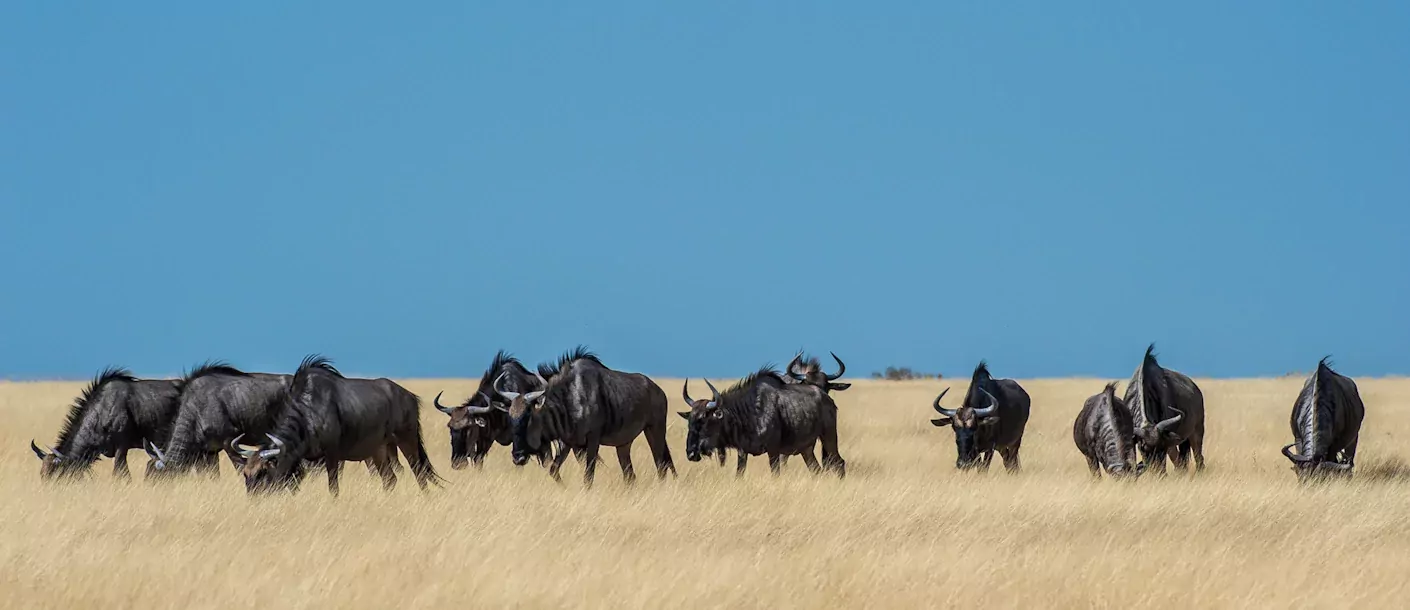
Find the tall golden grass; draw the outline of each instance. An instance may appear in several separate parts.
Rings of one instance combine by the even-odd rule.
[[[766,460],[755,458],[743,480],[711,462],[685,461],[683,422],[672,415],[670,443],[681,477],[657,482],[644,441],[635,446],[639,484],[624,486],[608,451],[595,488],[582,489],[580,467],[570,459],[560,487],[537,465],[514,469],[504,448],[496,448],[483,471],[450,471],[444,417],[428,407],[422,417],[434,462],[448,481],[444,488],[421,494],[407,472],[390,495],[360,466],[344,469],[342,496],[332,500],[318,477],[296,495],[251,500],[226,463],[219,478],[152,487],[140,480],[145,457],[133,454],[135,481],[116,482],[105,460],[87,482],[41,485],[28,441],[50,442],[79,383],[0,383],[3,447],[0,480],[0,597],[9,608],[285,607],[289,608],[494,607],[1061,607],[1404,607],[1410,585],[1410,476],[1400,460],[1410,454],[1410,380],[1360,380],[1367,410],[1354,482],[1300,487],[1278,448],[1289,440],[1288,415],[1302,379],[1200,381],[1208,403],[1207,471],[1198,477],[1143,478],[1133,484],[1091,479],[1071,439],[1071,424],[1084,399],[1102,389],[1103,379],[1025,381],[1034,405],[1023,448],[1024,473],[957,473],[951,432],[930,426],[930,403],[941,382],[860,382],[839,396],[842,455],[849,461],[848,478],[814,477],[794,458],[779,478],[769,476]],[[466,396],[471,380],[413,380],[404,385],[423,396]],[[668,396],[679,396],[680,380],[662,380]]]

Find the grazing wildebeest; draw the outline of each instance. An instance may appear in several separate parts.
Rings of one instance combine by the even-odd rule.
[[[512,445],[513,433],[506,410],[509,405],[495,394],[494,381],[503,375],[502,387],[510,392],[525,393],[542,390],[541,382],[513,356],[501,350],[496,355],[489,368],[485,371],[475,394],[456,407],[443,406],[439,401],[440,394],[432,401],[436,408],[450,417],[449,423],[452,469],[461,470],[471,463],[477,468],[482,468],[484,458],[495,443],[506,446]],[[538,456],[541,464],[551,456],[551,448],[546,443]]]
[[[1079,450],[1085,457],[1093,478],[1100,478],[1102,468],[1113,478],[1138,478],[1145,470],[1145,463],[1136,461],[1135,434],[1132,416],[1124,404],[1115,394],[1116,382],[1106,384],[1103,392],[1087,399],[1074,424],[1073,439]]]
[[[1317,369],[1305,383],[1293,407],[1290,422],[1295,441],[1282,449],[1283,454],[1292,461],[1299,480],[1304,481],[1326,474],[1343,474],[1349,476],[1353,468],[1365,408],[1355,383],[1351,379],[1332,371],[1325,357],[1318,363]]]
[[[82,393],[72,406],[61,429],[54,449],[46,451],[32,441],[31,448],[41,461],[41,475],[45,480],[86,474],[93,463],[102,456],[115,459],[114,476],[125,479],[130,477],[127,462],[127,451],[143,447],[143,439],[156,439],[160,442],[167,440],[176,411],[179,382],[171,380],[137,380],[125,369],[109,368],[102,371]]]
[[[689,396],[687,379],[682,396],[692,410],[678,414],[688,421],[687,459],[699,462],[701,455],[727,448],[735,449],[738,454],[737,476],[744,473],[749,455],[767,454],[772,472],[778,474],[784,455],[801,455],[810,470],[819,474],[824,468],[833,470],[840,477],[845,476],[845,462],[838,452],[836,404],[822,389],[808,384],[789,384],[772,368],[765,366],[722,393],[706,380],[713,396],[711,400],[693,399]],[[820,441],[822,446],[822,466],[812,454],[812,447]]]
[[[593,483],[600,445],[615,447],[625,480],[630,483],[636,479],[630,453],[631,445],[638,436],[644,436],[652,454],[659,477],[664,479],[667,471],[676,474],[666,439],[666,400],[664,392],[645,375],[610,370],[582,346],[562,356],[555,366],[540,365],[540,376],[546,378],[543,390],[522,394],[495,387],[512,405],[507,409],[513,429],[513,461],[520,465],[550,442],[560,441],[564,444],[550,466],[550,475],[561,481],[559,471],[570,449],[583,451],[585,486]]]
[[[382,478],[385,489],[389,490],[397,484],[394,472],[395,449],[399,448],[422,489],[440,481],[425,450],[419,420],[419,400],[416,395],[388,379],[350,379],[343,376],[322,356],[308,356],[301,363],[284,395],[284,404],[266,443],[249,450],[239,449],[247,491],[252,494],[281,488],[296,489],[301,480],[304,460],[322,462],[327,472],[330,493],[337,496],[340,470],[343,462],[370,460]]]
[[[291,376],[244,372],[222,362],[207,362],[190,371],[182,380],[178,411],[173,424],[169,441],[163,444],[149,441],[145,447],[149,456],[147,477],[157,479],[171,477],[195,470],[215,477],[218,473],[217,457],[224,450],[238,470],[243,460],[229,443],[241,435],[251,438],[261,437],[272,430],[275,420],[280,413]]]
[[[842,377],[846,369],[845,364],[834,353],[828,352],[838,365],[838,372],[834,375],[826,374],[822,369],[820,363],[816,357],[805,357],[801,350],[789,363],[786,369],[788,376],[796,382],[813,385],[826,392],[847,390],[851,387],[851,383],[836,383],[836,380]]]
[[[989,468],[995,449],[1001,454],[1007,472],[1018,472],[1021,468],[1019,452],[1031,405],[1030,397],[1016,381],[1009,379],[993,379],[985,362],[981,361],[974,371],[971,382],[961,407],[952,410],[941,407],[941,400],[947,392],[947,387],[935,400],[932,407],[944,417],[930,421],[936,427],[949,426],[953,428],[957,450],[956,468],[966,470],[977,467],[985,472]]]
[[[1178,372],[1161,367],[1157,361],[1151,343],[1126,389],[1123,400],[1132,414],[1142,458],[1149,468],[1162,475],[1166,472],[1165,460],[1167,455],[1175,466],[1187,470],[1190,455],[1193,450],[1197,471],[1204,469],[1203,443],[1205,414],[1203,397],[1199,388],[1190,378]]]

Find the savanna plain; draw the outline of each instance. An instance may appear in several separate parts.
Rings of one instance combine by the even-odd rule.
[[[421,423],[444,487],[421,493],[407,471],[391,494],[359,465],[344,469],[342,495],[334,500],[317,472],[297,494],[251,499],[225,460],[219,477],[152,486],[141,481],[145,455],[132,452],[133,481],[114,481],[106,459],[86,481],[42,485],[28,442],[50,443],[81,383],[0,383],[0,605],[19,608],[155,608],[628,607],[1196,607],[1405,607],[1410,588],[1410,455],[1410,379],[1357,379],[1367,409],[1354,481],[1300,487],[1278,449],[1292,440],[1287,419],[1302,378],[1199,381],[1207,400],[1207,470],[1199,476],[1144,477],[1134,483],[1091,479],[1071,437],[1073,420],[1086,397],[1100,391],[1106,379],[1024,380],[1034,404],[1023,446],[1023,473],[1008,476],[997,464],[986,474],[956,472],[953,433],[932,426],[930,402],[947,381],[861,381],[837,396],[846,479],[811,475],[795,457],[775,479],[758,457],[741,480],[712,461],[688,462],[684,455],[684,422],[671,414],[669,443],[681,476],[657,482],[644,441],[634,447],[639,483],[625,486],[611,451],[604,452],[595,488],[583,489],[580,465],[569,459],[559,486],[535,463],[515,469],[505,448],[495,447],[482,470],[451,471],[445,418],[428,404],[439,389],[458,400],[472,391],[477,380],[410,380],[402,383],[425,399]],[[674,410],[680,410],[680,380],[661,379]],[[960,380],[949,396],[963,395]]]

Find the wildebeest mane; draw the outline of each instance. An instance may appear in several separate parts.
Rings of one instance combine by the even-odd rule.
[[[221,360],[207,360],[185,374],[178,382],[178,389],[184,389],[193,381],[202,377],[217,375],[248,377],[248,374]]]
[[[1162,410],[1168,395],[1167,380],[1163,368],[1159,365],[1154,348],[1154,343],[1151,343],[1145,352],[1140,370],[1138,374],[1140,387],[1141,408],[1147,422],[1160,422],[1163,418]]]
[[[980,400],[979,390],[983,389],[997,398],[998,394],[994,386],[993,379],[985,360],[981,360],[973,372],[970,385],[967,391],[963,405],[973,408],[984,408],[987,404],[987,399]]]
[[[334,367],[331,359],[317,354],[312,354],[305,357],[298,368],[290,385],[292,387],[298,384],[306,378],[308,374],[317,370],[322,370],[338,377],[343,377],[338,369]]]
[[[479,387],[480,391],[489,391],[493,388],[494,376],[504,367],[510,364],[515,364],[522,367],[522,363],[511,354],[503,350],[499,350],[496,354],[491,364],[482,376]]]
[[[61,428],[55,444],[58,452],[65,454],[69,453],[74,436],[86,413],[90,402],[104,385],[112,381],[123,381],[132,382],[137,380],[127,368],[109,366],[101,371],[82,392],[71,407]]]
[[[575,361],[580,360],[589,360],[604,366],[600,359],[585,346],[580,345],[575,348],[564,353],[555,364],[544,363],[540,363],[537,367],[538,374],[546,379],[550,379],[561,372],[563,368]]]
[[[728,402],[744,395],[758,382],[771,377],[781,383],[787,383],[774,364],[769,363],[762,366],[754,372],[748,375],[732,386],[721,393],[721,401]]]

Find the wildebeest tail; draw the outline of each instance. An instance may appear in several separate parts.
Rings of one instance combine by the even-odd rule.
[[[419,479],[423,479],[440,488],[445,480],[435,471],[424,443],[420,429],[418,424],[415,441],[417,456],[413,460],[411,455],[406,457],[415,476]]]

